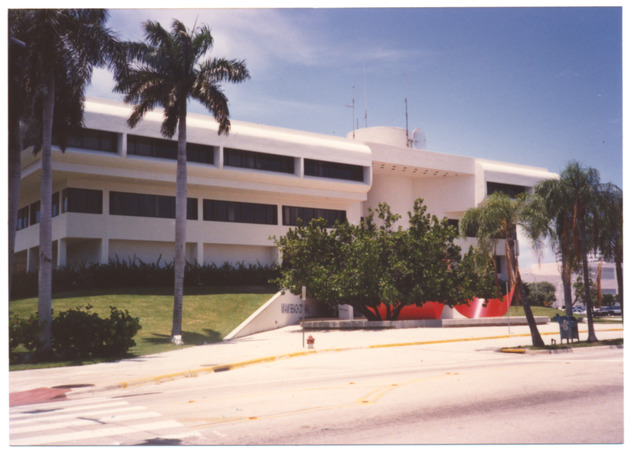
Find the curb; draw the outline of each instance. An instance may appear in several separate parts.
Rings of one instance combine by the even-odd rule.
[[[463,342],[520,337],[530,337],[530,332],[529,333],[515,334],[469,338],[449,339],[400,343],[382,344],[354,347],[324,349],[320,350],[310,350],[271,356],[223,365],[219,365],[190,370],[127,381],[97,389],[93,388],[90,392],[112,389],[123,389],[150,384],[158,384],[183,378],[192,378],[200,375],[223,372],[254,365],[305,356],[310,354],[336,352],[356,350],[425,345],[445,343]],[[502,352],[522,354],[545,353],[559,353],[563,350],[573,351],[569,349],[549,350],[530,350],[518,348],[511,348],[497,349]],[[623,331],[622,327],[600,331]],[[547,335],[556,335],[560,333],[548,332],[540,334]]]

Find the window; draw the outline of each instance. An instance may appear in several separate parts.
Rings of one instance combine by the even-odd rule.
[[[115,192],[110,192],[110,215],[136,216],[162,218],[175,218],[176,214],[176,198],[172,196]],[[197,199],[193,198],[187,198],[187,219],[192,220],[197,220],[198,216]]]
[[[215,147],[213,146],[204,145],[192,143],[187,143],[187,161],[199,163],[214,164],[214,151]]]
[[[335,223],[335,221],[342,222],[346,221],[346,212],[342,210],[336,210],[312,208],[287,206],[283,206],[283,225],[288,226],[296,226],[299,218],[303,223],[308,224],[313,218],[323,218],[327,220],[327,226],[332,227]]]
[[[314,176],[318,177],[339,179],[362,182],[364,180],[363,175],[363,166],[346,164],[305,159],[305,174],[309,176]]]
[[[448,219],[448,223],[449,225],[454,227],[456,231],[457,234],[459,234],[459,220],[457,219]]]
[[[71,188],[67,188],[62,191],[62,213],[71,212],[81,213],[102,214],[102,192],[98,190]]]
[[[87,129],[83,128],[71,133],[68,138],[68,146],[90,150],[103,151],[113,153],[117,153],[117,134],[113,132],[91,129]]]
[[[26,206],[18,210],[17,222],[17,226],[16,229],[19,230],[23,229],[29,226],[29,206]]]
[[[57,192],[53,194],[52,199],[52,211],[51,213],[52,217],[58,216],[60,212],[59,209],[59,192]]]
[[[277,206],[273,205],[213,200],[209,200],[203,199],[203,218],[207,221],[234,222],[241,223],[264,224],[274,225],[278,223],[277,218]]]
[[[136,155],[174,160],[177,160],[177,150],[178,146],[177,141],[132,135],[127,135],[127,153],[130,155]],[[214,164],[214,147],[210,146],[192,143],[187,143],[187,161],[201,163],[210,164]]]
[[[614,280],[615,278],[615,269],[610,267],[603,267],[601,273],[601,279]]]
[[[294,174],[294,161],[293,157],[284,156],[248,151],[228,148],[224,148],[224,162],[226,166],[254,169],[261,170],[287,173]]]
[[[491,182],[487,182],[487,194],[490,195],[497,192],[501,192],[508,196],[512,198],[516,198],[516,196],[522,193],[526,193],[528,187],[523,186],[506,184]]]
[[[39,201],[32,203],[30,206],[30,217],[29,224],[32,225],[38,224],[40,221],[40,201]]]

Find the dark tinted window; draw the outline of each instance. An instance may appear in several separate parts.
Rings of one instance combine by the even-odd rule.
[[[494,193],[500,192],[512,198],[516,198],[516,196],[527,191],[528,187],[516,185],[497,183],[491,182],[487,182],[487,194],[490,195]]]
[[[277,224],[277,206],[273,205],[213,200],[203,200],[203,218],[207,221],[214,221],[261,224]]]
[[[135,155],[176,160],[177,158],[177,141],[132,135],[127,135],[127,153],[130,155]],[[193,143],[187,143],[186,147],[187,151],[187,161],[210,164],[214,164],[214,147],[210,146]]]
[[[338,163],[321,161],[317,160],[305,159],[305,175],[318,177],[357,181],[363,181],[363,166]]]
[[[79,129],[79,130],[72,132],[68,138],[68,146],[71,147],[108,152],[113,153],[117,153],[117,141],[118,143],[117,134],[113,132],[91,129]]]
[[[115,215],[135,216],[165,218],[175,218],[176,212],[176,201],[175,197],[169,196],[131,193],[117,192],[110,192],[110,214]],[[198,217],[197,200],[194,198],[187,198],[187,219],[195,221]]]
[[[29,226],[29,206],[26,206],[18,210],[17,225],[16,229],[19,230],[23,229]]]
[[[98,190],[71,188],[67,188],[62,191],[62,213],[69,212],[85,213],[102,214],[102,192]]]
[[[306,224],[310,223],[311,220],[317,218],[323,218],[327,220],[328,227],[333,227],[336,221],[340,223],[346,221],[346,212],[342,210],[337,210],[313,208],[286,206],[283,206],[283,225],[288,226],[296,226],[299,220]]]
[[[229,166],[261,170],[279,172],[290,173],[294,173],[294,161],[293,157],[283,156],[228,148],[224,148],[224,165]]]
[[[30,207],[30,219],[29,224],[32,225],[38,224],[40,221],[40,201],[31,204]]]

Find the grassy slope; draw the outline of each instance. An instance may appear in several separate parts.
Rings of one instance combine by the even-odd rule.
[[[142,288],[136,289],[83,291],[54,294],[53,313],[63,311],[77,307],[91,305],[93,310],[102,317],[109,317],[109,306],[128,310],[132,316],[139,317],[142,328],[134,338],[136,346],[129,350],[134,357],[176,349],[178,347],[170,343],[173,297],[171,290],[159,288],[155,289]],[[191,289],[184,295],[183,310],[183,338],[186,346],[191,346],[220,341],[274,294],[268,290],[249,288],[205,288]],[[26,317],[37,311],[37,298],[10,301],[10,311],[21,316]],[[24,368],[11,366],[11,369]]]

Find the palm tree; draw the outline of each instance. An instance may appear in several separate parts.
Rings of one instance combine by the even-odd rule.
[[[565,307],[568,316],[572,316],[572,275],[581,267],[575,251],[572,226],[574,212],[561,179],[550,179],[538,183],[535,188],[535,193],[532,197],[532,203],[530,211],[530,219],[537,217],[541,221],[537,224],[538,228],[535,232],[529,231],[535,237],[548,238],[554,251],[559,259],[561,266],[560,270],[563,287]],[[535,222],[529,222],[535,228]]]
[[[160,129],[163,137],[172,138],[177,129],[178,137],[176,188],[176,208],[174,278],[174,301],[171,340],[181,345],[183,292],[185,264],[187,179],[186,158],[186,132],[187,102],[189,98],[197,100],[213,114],[219,125],[218,134],[228,134],[230,129],[228,102],[218,83],[225,82],[242,82],[250,77],[244,61],[216,58],[199,61],[214,45],[210,30],[205,24],[189,32],[181,21],[174,20],[170,34],[158,22],[148,21],[144,23],[145,43],[136,43],[133,47],[134,56],[127,73],[117,79],[115,91],[123,93],[125,102],[135,104],[128,123],[133,129],[146,113],[160,104],[164,110],[164,119]]]
[[[597,342],[593,322],[592,302],[590,294],[590,281],[588,261],[588,253],[596,248],[597,239],[589,243],[587,233],[587,223],[596,231],[595,223],[599,198],[600,182],[598,171],[592,168],[585,168],[578,162],[572,161],[562,173],[561,178],[562,188],[565,192],[569,207],[573,210],[573,223],[572,228],[575,240],[576,253],[580,260],[583,276],[588,324],[588,335],[587,342]]]
[[[623,278],[622,274],[623,254],[623,195],[622,191],[618,186],[611,184],[606,184],[601,188],[599,207],[600,216],[599,223],[599,248],[604,259],[615,262],[618,287],[618,294],[623,316]]]
[[[22,119],[27,109],[27,101],[22,85],[23,76],[21,59],[26,46],[24,42],[15,37],[17,30],[13,29],[16,14],[18,10],[9,10],[9,21],[10,31],[8,77],[10,93],[8,107],[8,117],[9,121],[8,134],[8,142],[9,204],[8,208],[9,248],[9,295],[11,293],[16,232],[18,207],[21,178],[21,152],[23,148],[23,142],[21,128]]]
[[[15,37],[25,43],[24,53],[21,58],[24,94],[34,102],[34,114],[41,122],[41,134],[35,145],[35,152],[41,150],[41,193],[39,239],[39,275],[38,316],[44,327],[42,335],[42,353],[51,350],[52,334],[52,219],[51,215],[52,199],[52,144],[53,128],[63,141],[71,129],[82,126],[84,95],[94,67],[109,64],[112,69],[118,68],[123,56],[119,42],[105,25],[108,15],[104,9],[33,9],[21,10],[12,17],[11,29],[15,32]]]
[[[505,240],[506,263],[509,286],[514,288],[514,298],[522,303],[525,314],[530,329],[533,346],[545,346],[537,327],[529,302],[524,294],[524,288],[518,266],[518,259],[515,249],[517,235],[516,231],[517,225],[522,225],[526,223],[526,218],[523,212],[525,205],[526,198],[522,196],[514,200],[501,192],[491,194],[480,206],[467,210],[460,221],[460,226],[465,235],[474,235],[477,239],[477,244],[480,249],[489,253],[493,253],[499,239]]]

